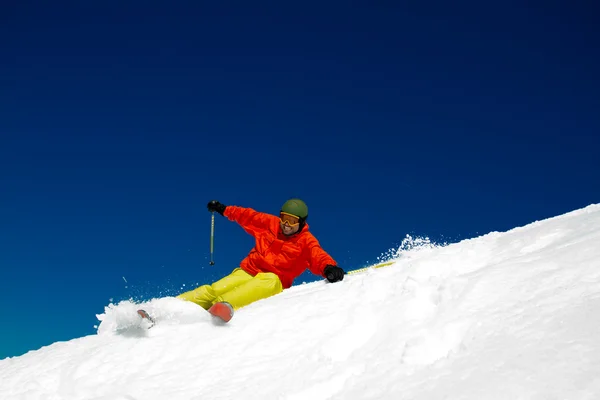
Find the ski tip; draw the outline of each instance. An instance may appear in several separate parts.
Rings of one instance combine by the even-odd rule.
[[[155,322],[155,321],[145,310],[141,309],[139,310],[137,310],[137,312],[140,317],[144,319],[147,319],[153,326]]]

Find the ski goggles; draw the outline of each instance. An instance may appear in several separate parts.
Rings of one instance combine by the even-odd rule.
[[[280,214],[280,220],[282,224],[292,227],[299,225],[300,220],[297,216],[290,214],[282,212]]]

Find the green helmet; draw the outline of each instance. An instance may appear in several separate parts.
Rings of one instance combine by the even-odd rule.
[[[306,204],[300,199],[295,198],[289,200],[285,202],[281,208],[281,212],[284,212],[289,214],[294,215],[302,219],[306,219],[308,215],[308,208]]]

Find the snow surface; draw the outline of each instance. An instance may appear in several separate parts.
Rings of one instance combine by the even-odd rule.
[[[496,232],[447,246],[420,246],[400,252],[394,265],[345,276],[344,282],[329,284],[322,281],[295,286],[272,298],[262,300],[238,311],[229,325],[218,325],[201,307],[172,298],[154,299],[143,306],[159,320],[153,329],[145,329],[135,312],[139,305],[128,302],[108,305],[101,316],[97,334],[51,345],[29,353],[0,361],[0,399],[52,400],[253,399],[317,400],[334,399],[502,399],[517,400],[600,399],[600,203],[503,233]]]

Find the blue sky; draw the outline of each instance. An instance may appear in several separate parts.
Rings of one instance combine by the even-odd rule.
[[[228,273],[250,251],[253,239],[235,224],[216,216],[214,266],[209,266],[210,215],[204,206],[211,199],[273,213],[290,197],[302,197],[309,205],[311,231],[345,270],[362,267],[401,242],[405,235],[426,236],[437,242],[452,242],[494,231],[501,231],[583,207],[599,200],[599,40],[595,9],[573,3],[558,5],[412,4],[384,2],[291,4],[232,2],[191,2],[121,5],[72,3],[67,6],[18,2],[4,7],[0,19],[0,214],[0,358],[17,355],[53,342],[95,333],[96,316],[112,301],[133,297],[139,300],[178,293],[196,284],[208,283]]]

